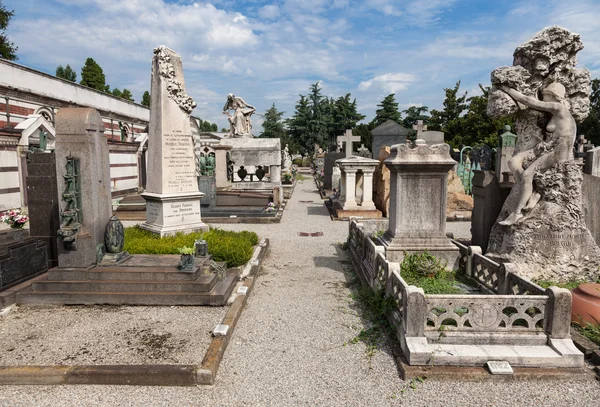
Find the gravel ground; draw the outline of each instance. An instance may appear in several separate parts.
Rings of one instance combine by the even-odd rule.
[[[347,222],[331,222],[311,180],[299,183],[279,225],[220,225],[228,229],[250,229],[271,240],[271,251],[224,357],[215,385],[210,387],[176,388],[109,386],[0,386],[0,405],[23,406],[89,405],[97,406],[368,406],[408,405],[415,406],[560,406],[571,404],[582,406],[597,406],[600,393],[600,384],[593,381],[470,382],[428,381],[413,384],[400,380],[395,363],[386,344],[381,342],[373,357],[368,359],[364,343],[348,344],[360,331],[368,327],[351,297],[354,278],[347,258],[336,243],[346,241]],[[300,237],[297,232],[320,232],[325,234],[321,237]]]
[[[124,364],[200,364],[212,339],[210,332],[223,319],[229,307],[214,307],[86,306],[63,306],[59,307],[15,307],[0,319],[0,365],[89,365]]]

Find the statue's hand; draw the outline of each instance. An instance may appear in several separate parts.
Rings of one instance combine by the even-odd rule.
[[[506,85],[500,85],[500,89],[506,93],[510,95],[510,94],[513,89]]]

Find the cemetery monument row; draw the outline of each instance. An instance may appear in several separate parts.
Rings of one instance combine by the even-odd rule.
[[[148,150],[148,179],[146,191],[142,195],[146,201],[146,221],[141,227],[162,236],[179,232],[190,232],[196,230],[204,230],[209,228],[201,221],[200,201],[203,194],[199,192],[196,174],[196,163],[194,143],[190,125],[190,114],[196,105],[194,101],[185,91],[182,65],[180,56],[165,46],[160,46],[154,50],[152,65],[151,98]]]
[[[573,150],[577,122],[581,122],[589,114],[590,74],[587,69],[575,68],[577,52],[583,48],[580,36],[560,27],[554,26],[545,29],[515,50],[513,66],[494,69],[491,76],[492,85],[487,110],[490,117],[500,117],[514,114],[517,139],[514,156],[507,163],[516,181],[490,234],[488,255],[512,264],[518,273],[529,278],[557,281],[597,278],[600,264],[600,251],[585,223],[582,202],[582,171],[574,161]]]

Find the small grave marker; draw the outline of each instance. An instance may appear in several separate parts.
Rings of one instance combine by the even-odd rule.
[[[214,327],[212,335],[216,337],[219,336],[226,336],[228,332],[229,328],[229,325],[219,324]]]
[[[250,287],[244,286],[240,286],[237,291],[237,294],[242,295],[247,295],[248,289]]]
[[[510,364],[506,361],[487,361],[486,365],[491,374],[498,375],[503,375],[501,374],[507,375],[511,375],[514,373],[512,368]]]

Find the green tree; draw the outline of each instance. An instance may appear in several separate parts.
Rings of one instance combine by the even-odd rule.
[[[216,123],[213,123],[211,126],[211,127],[210,131],[215,132],[219,131],[218,130],[218,127]]]
[[[8,26],[10,20],[14,15],[14,10],[8,11],[4,6],[0,0],[0,57],[9,60],[13,61],[18,59],[16,52],[19,48],[13,45],[15,44],[9,40],[5,33]]]
[[[419,120],[423,120],[424,124],[428,124],[428,121],[431,117],[423,114],[429,111],[428,106],[411,106],[407,109],[401,112],[406,116],[402,120],[402,125],[408,129],[412,129],[412,126]]]
[[[590,111],[588,117],[579,125],[579,133],[585,135],[590,142],[596,145],[600,145],[600,79],[592,79],[592,92],[590,96]]]
[[[259,137],[266,138],[275,138],[286,139],[286,134],[284,124],[282,120],[283,112],[278,111],[274,103],[273,103],[271,107],[265,112],[264,116],[264,120],[262,124],[263,130]]]
[[[310,145],[317,143],[326,150],[329,141],[327,131],[328,116],[326,114],[329,101],[321,95],[321,89],[318,82],[310,85],[310,94],[308,95],[310,111],[310,117],[308,123],[308,133],[311,139]]]
[[[371,131],[376,127],[371,124],[358,124],[353,129],[353,136],[360,136],[361,143],[373,153],[373,157],[377,159],[378,152],[372,151],[372,135]]]
[[[64,79],[72,82],[76,82],[77,75],[75,71],[67,64],[65,68],[61,65],[59,65],[56,69],[56,77]]]
[[[134,100],[130,91],[126,88],[124,88],[120,97],[126,100],[133,102]]]
[[[462,146],[474,146],[480,144],[486,144],[493,149],[498,146],[498,135],[506,124],[512,125],[512,117],[505,117],[498,119],[493,119],[487,115],[487,110],[488,98],[490,87],[485,87],[479,85],[482,95],[471,97],[467,99],[468,104],[467,113],[456,120],[456,125],[461,131],[452,138],[452,145],[455,147]]]
[[[145,91],[143,95],[141,103],[143,106],[150,107],[150,95],[149,91]]]
[[[454,137],[461,134],[461,125],[460,116],[469,107],[466,101],[467,95],[467,91],[461,96],[457,96],[459,91],[461,81],[459,79],[454,88],[444,88],[445,98],[443,103],[444,109],[440,111],[436,110],[431,110],[431,117],[429,123],[429,130],[440,130],[445,133],[444,138],[454,145],[452,141]]]
[[[287,121],[288,133],[293,142],[297,147],[299,152],[302,154],[306,154],[312,152],[313,147],[311,143],[311,139],[308,132],[309,122],[311,114],[310,109],[309,102],[306,96],[300,94],[300,98],[295,107],[295,114]]]
[[[359,121],[363,120],[366,117],[358,112],[356,99],[351,100],[351,94],[347,93],[344,97],[339,97],[334,103],[332,100],[331,118],[330,123],[330,138],[334,144],[337,137],[343,134],[346,129],[354,129]]]
[[[401,122],[401,115],[398,109],[398,104],[395,100],[395,94],[392,93],[385,97],[381,103],[377,105],[380,108],[376,110],[376,114],[375,118],[371,122],[373,128],[378,126],[382,124],[388,120],[392,120],[400,124]]]
[[[81,70],[81,79],[80,84],[101,91],[110,92],[110,87],[105,83],[106,81],[105,76],[101,67],[95,62],[93,58],[87,58],[85,63]]]
[[[112,95],[116,97],[122,97],[122,91],[117,88],[114,88],[111,92]]]

